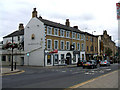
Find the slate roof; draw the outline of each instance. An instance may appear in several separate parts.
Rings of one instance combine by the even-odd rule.
[[[17,30],[10,34],[7,34],[9,35],[2,37],[5,38],[14,36],[23,35],[24,35],[24,29],[22,30]]]
[[[65,25],[51,21],[45,19],[39,18],[38,19],[44,23],[46,25],[47,25],[58,28],[71,31],[81,33],[85,33],[83,32],[78,29],[71,27],[69,27]]]

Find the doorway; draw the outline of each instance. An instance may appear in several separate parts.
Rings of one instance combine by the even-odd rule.
[[[71,54],[69,53],[66,54],[66,60],[67,58],[66,63],[68,65],[72,64],[71,63]]]

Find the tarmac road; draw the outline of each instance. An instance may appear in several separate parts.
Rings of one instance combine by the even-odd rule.
[[[68,67],[58,68],[60,67],[52,68],[48,68],[36,67],[20,66],[19,65],[18,69],[25,70],[25,72],[20,74],[10,75],[6,76],[2,76],[2,88],[67,88],[75,85],[89,80],[97,77],[108,73],[114,71],[118,69],[118,65],[116,64],[111,64],[111,66],[103,67],[99,67],[98,65],[98,68],[92,69],[84,69],[81,67]]]

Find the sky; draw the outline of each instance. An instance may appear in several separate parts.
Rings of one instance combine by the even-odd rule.
[[[72,27],[77,25],[80,30],[83,31],[91,33],[91,35],[93,31],[97,31],[93,33],[95,35],[102,35],[104,30],[108,30],[107,31],[110,36],[112,36],[112,40],[115,41],[116,45],[118,45],[118,23],[116,11],[116,3],[120,1],[120,0],[0,0],[0,23],[0,41],[4,40],[1,38],[9,34],[14,31],[18,30],[19,23],[23,23],[25,27],[32,17],[32,14],[33,8],[37,8],[38,14],[38,16],[42,16],[42,18],[52,21],[57,22],[63,24],[65,24],[66,19],[69,19],[70,21],[70,26]]]

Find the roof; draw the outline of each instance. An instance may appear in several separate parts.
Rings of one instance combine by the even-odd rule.
[[[95,37],[98,37],[98,35],[94,35],[87,32],[85,32],[87,35]]]
[[[71,27],[58,23],[44,19],[40,18],[37,18],[44,23],[46,25],[53,26],[54,27],[63,29],[71,31],[80,33],[84,33],[85,32],[81,31],[78,29]]]
[[[9,35],[2,37],[5,38],[14,36],[23,35],[24,35],[24,29],[22,30],[17,30],[10,34],[7,34]]]

